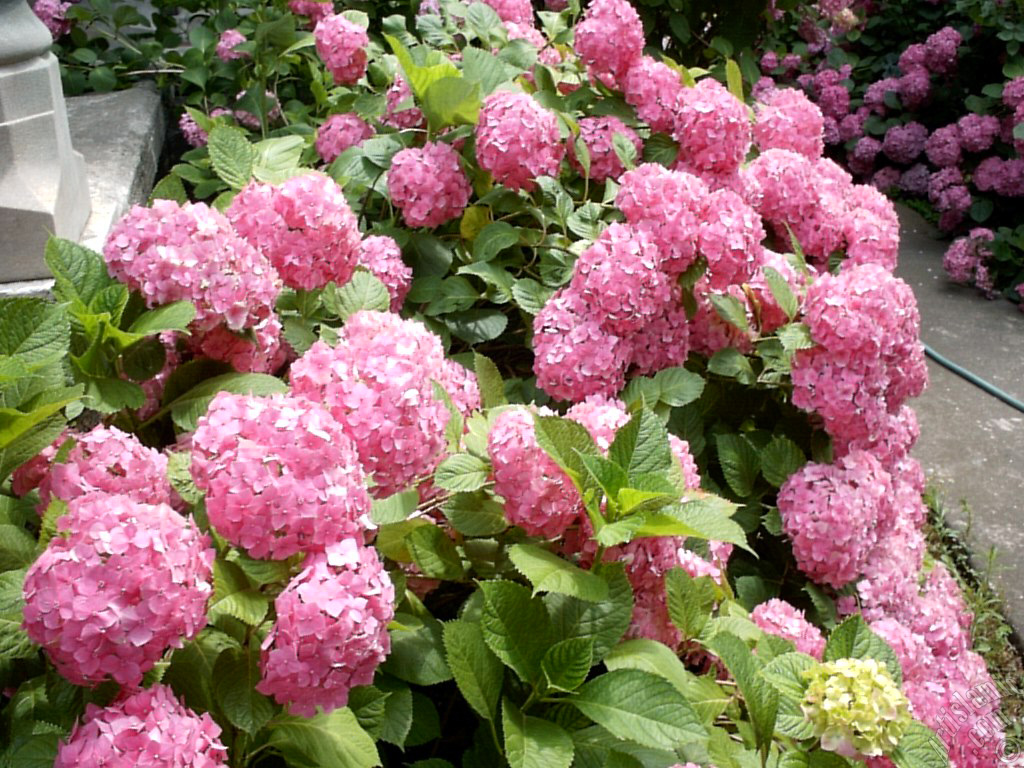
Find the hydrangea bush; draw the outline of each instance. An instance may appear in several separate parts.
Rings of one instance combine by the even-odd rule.
[[[0,718],[7,764],[329,766],[760,766],[847,765],[978,768],[997,765],[1003,737],[989,722],[997,696],[951,732],[946,710],[992,680],[971,645],[970,620],[953,577],[924,552],[923,471],[908,454],[919,432],[909,402],[927,384],[914,295],[894,274],[900,230],[890,203],[822,155],[824,116],[807,98],[762,94],[749,106],[733,65],[724,84],[645,50],[641,18],[622,0],[534,13],[529,3],[444,1],[381,22],[384,36],[367,33],[369,18],[313,3],[290,4],[316,27],[297,50],[320,57],[326,128],[250,140],[239,127],[195,111],[208,145],[193,156],[217,182],[186,197],[180,168],[116,225],[101,255],[57,239],[47,248],[58,302],[19,298],[0,305],[0,347],[8,366],[0,386],[12,425],[0,438],[4,538],[0,547]],[[993,737],[978,747],[975,726],[984,719]],[[228,34],[225,53],[247,52]]]

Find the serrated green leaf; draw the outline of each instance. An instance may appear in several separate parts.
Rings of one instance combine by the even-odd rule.
[[[387,716],[387,702],[390,694],[372,685],[364,685],[352,688],[349,692],[348,706],[352,711],[361,727],[374,739],[380,739]]]
[[[762,449],[760,457],[761,463],[761,471],[767,481],[776,487],[780,487],[791,475],[797,471],[808,461],[802,449],[791,440],[783,436],[775,436],[767,446]]]
[[[509,556],[516,569],[534,585],[534,595],[543,592],[553,592],[567,595],[591,602],[598,602],[608,598],[608,584],[594,573],[584,570],[553,553],[535,544],[515,544],[509,550]]]
[[[487,357],[478,353],[474,353],[474,371],[479,388],[483,408],[491,408],[507,404],[507,399],[504,392],[504,383],[500,372],[495,364]]]
[[[405,538],[410,554],[424,576],[449,581],[457,581],[466,576],[461,560],[453,542],[439,526],[428,524],[416,528],[409,532]]]
[[[141,382],[152,378],[158,374],[164,366],[166,361],[166,347],[156,338],[144,338],[125,349],[121,359],[124,372],[129,378],[136,382]]]
[[[486,644],[502,662],[511,668],[524,682],[535,683],[541,679],[541,662],[553,638],[550,622],[544,605],[539,598],[533,598],[527,587],[507,581],[487,581],[479,584],[484,597],[480,624]]]
[[[187,504],[197,504],[203,499],[203,492],[197,488],[191,474],[191,452],[183,451],[173,451],[168,453],[167,470],[167,477],[171,486]]]
[[[384,525],[397,523],[405,520],[417,509],[419,502],[419,495],[417,491],[411,490],[397,493],[382,499],[373,499],[371,509],[371,520],[378,525]]]
[[[485,342],[498,338],[505,330],[508,323],[508,317],[499,310],[489,309],[470,309],[462,311],[453,312],[444,316],[443,321],[445,325],[453,335],[471,345]]]
[[[746,305],[740,300],[730,294],[710,294],[709,299],[719,317],[742,332],[746,333],[750,331],[747,315]]]
[[[574,691],[585,681],[593,664],[593,650],[594,644],[592,638],[571,638],[556,643],[549,648],[542,660],[541,667],[549,687],[564,692]]]
[[[789,283],[783,275],[774,268],[766,267],[763,272],[770,291],[775,301],[786,315],[789,320],[793,320],[799,309],[798,298],[795,296]]]
[[[896,683],[902,684],[902,669],[897,656],[890,646],[869,628],[861,616],[857,614],[846,619],[833,630],[828,639],[823,656],[824,661],[833,661],[844,658],[873,659],[885,664]]]
[[[26,570],[20,569],[0,573],[0,662],[30,658],[36,655],[37,648],[22,627],[24,601],[22,589]]]
[[[37,555],[36,540],[24,529],[15,525],[0,524],[0,571],[5,571],[17,569],[28,566],[35,560]]]
[[[380,311],[389,311],[391,299],[386,287],[376,276],[361,268],[355,271],[349,281],[340,287],[329,287],[323,293],[323,300],[326,308],[341,319],[346,320],[354,313],[365,310]]]
[[[59,361],[66,356],[70,337],[70,327],[65,307],[33,298],[0,299],[0,354],[18,359],[28,372],[34,371]]]
[[[755,383],[757,378],[753,371],[749,360],[738,350],[732,347],[728,347],[717,351],[708,362],[708,371],[715,374],[729,378],[734,378],[742,384],[749,385]]]
[[[216,708],[212,686],[214,675],[214,667],[219,656],[228,649],[239,647],[237,641],[221,631],[209,627],[204,629],[194,638],[172,654],[170,666],[165,674],[165,681],[173,687],[176,693],[184,697],[186,704],[197,711],[208,711]]]
[[[292,568],[287,561],[258,560],[249,557],[239,550],[231,549],[226,556],[226,560],[238,566],[248,579],[257,585],[283,584],[289,581],[292,572]]]
[[[67,302],[80,301],[83,306],[87,305],[99,291],[113,282],[107,272],[105,262],[101,254],[67,239],[51,237],[47,242],[43,258],[55,279],[54,294],[58,301]]]
[[[458,453],[445,459],[438,467],[434,476],[434,484],[443,489],[456,492],[466,492],[478,490],[485,485],[489,477],[491,468],[488,464],[478,457],[468,453]]]
[[[203,381],[177,398],[168,406],[175,424],[183,431],[191,431],[195,429],[198,421],[206,412],[215,395],[222,391],[238,394],[261,395],[283,394],[288,391],[287,384],[280,379],[266,374],[252,373],[228,373]]]
[[[935,731],[919,722],[915,721],[909,727],[894,750],[888,756],[898,768],[948,768],[949,762],[947,749],[942,740]]]
[[[173,201],[183,205],[189,202],[188,196],[180,177],[172,173],[165,176],[154,186],[149,198],[150,206],[155,201],[160,199]]]
[[[453,675],[446,662],[442,636],[443,628],[441,622],[429,617],[421,626],[411,629],[392,629],[390,633],[392,649],[382,668],[386,672],[404,681],[418,685],[433,685],[451,679]]]
[[[665,574],[665,586],[669,618],[687,640],[698,637],[710,618],[715,599],[715,590],[710,578],[706,576],[694,579],[683,568],[673,568]]]
[[[262,140],[252,146],[255,154],[253,164],[253,176],[259,181],[272,184],[279,184],[290,178],[305,172],[300,166],[301,155],[306,141],[300,136],[281,136]],[[309,40],[313,37],[309,35],[305,40]]]
[[[460,493],[455,495],[441,508],[445,516],[454,529],[464,536],[476,537],[491,536],[501,533],[509,527],[503,507],[492,498],[484,493]]]
[[[716,438],[717,455],[727,482],[729,486],[736,495],[745,498],[750,496],[753,492],[754,486],[760,471],[760,459],[757,451],[744,436],[735,434],[720,434]]]
[[[473,622],[454,620],[444,624],[443,638],[448,665],[463,696],[476,713],[487,720],[494,720],[503,682],[504,671],[502,663],[487,647],[480,626]]]
[[[776,333],[782,343],[785,350],[791,354],[802,349],[808,349],[814,346],[814,342],[811,336],[809,327],[803,323],[791,323],[777,330]]]
[[[473,261],[486,262],[494,258],[504,250],[518,244],[520,237],[519,230],[506,222],[498,221],[489,224],[482,229],[476,237],[473,244]]]
[[[574,749],[572,739],[566,731],[557,724],[544,719],[526,716],[506,698],[502,708],[502,727],[504,734],[505,752],[510,768],[569,768],[573,761]]]
[[[776,731],[791,738],[804,739],[814,737],[814,727],[804,714],[800,706],[806,689],[806,682],[801,673],[817,665],[816,660],[806,654],[790,652],[775,657],[759,672],[778,693],[778,712],[775,727]]]
[[[385,716],[378,738],[382,740],[400,747],[404,746],[412,727],[414,716],[412,692],[409,686],[404,682],[388,676],[378,676],[376,686],[388,695],[385,701]]]
[[[148,311],[139,316],[128,329],[129,333],[145,335],[152,335],[167,331],[175,331],[184,332],[195,317],[196,313],[196,307],[192,302],[183,300],[170,303]]]
[[[438,52],[437,56],[425,66],[417,65],[409,51],[402,42],[392,35],[385,34],[384,38],[388,42],[400,64],[406,79],[410,85],[412,91],[418,99],[422,100],[430,86],[443,78],[457,78],[462,75],[452,62]]]
[[[749,717],[754,729],[755,740],[758,747],[765,755],[770,745],[774,731],[778,709],[778,694],[772,686],[759,675],[761,664],[742,640],[729,632],[718,632],[708,644],[709,649],[720,658],[736,681],[746,704]]]
[[[255,152],[242,129],[233,126],[217,125],[210,131],[207,144],[211,165],[216,174],[227,184],[234,189],[240,189],[246,185],[252,176]]]
[[[531,315],[537,315],[543,308],[555,291],[530,278],[523,278],[515,281],[512,288],[513,299],[521,310]]]
[[[302,766],[330,766],[334,768],[373,768],[381,764],[374,741],[359,725],[353,713],[346,707],[327,714],[318,714],[310,718],[294,716],[278,715],[270,726],[268,744],[287,758],[296,758]]]
[[[608,458],[625,469],[631,481],[640,475],[666,472],[672,467],[673,459],[669,445],[667,431],[664,425],[651,410],[644,408],[632,416],[629,422],[618,430],[609,450]]]
[[[733,58],[726,59],[726,70],[727,86],[730,93],[740,102],[744,102],[743,83],[742,73],[739,66]]]
[[[253,587],[244,573],[238,566],[218,558],[214,563],[214,593],[209,604],[207,615],[210,622],[214,623],[223,616],[230,616],[250,626],[258,626],[266,615],[270,600]]]
[[[261,678],[258,653],[238,648],[228,648],[218,657],[213,670],[213,692],[220,709],[232,724],[251,735],[260,730],[273,716],[275,708],[269,699],[254,690]]]
[[[617,669],[595,678],[581,687],[571,703],[592,720],[620,738],[650,747],[666,749],[675,749],[688,742],[706,740],[707,733],[689,702],[667,680],[651,673],[635,669]]]
[[[633,609],[633,595],[632,588],[621,564],[603,566],[597,575],[608,584],[608,598],[597,603],[588,602],[562,594],[551,593],[544,596],[544,604],[550,617],[554,640],[574,638],[588,638],[594,642],[594,663],[599,663],[619,641],[630,625]]]
[[[579,485],[585,471],[581,455],[597,455],[598,451],[593,439],[585,427],[574,421],[554,416],[544,416],[533,414],[535,433],[538,445]]]

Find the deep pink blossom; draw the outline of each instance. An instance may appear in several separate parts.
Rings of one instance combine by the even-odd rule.
[[[762,97],[756,107],[756,119],[753,129],[754,142],[760,150],[775,148],[792,150],[813,159],[820,157],[824,150],[822,110],[798,90],[790,88],[774,89]]]
[[[782,600],[773,598],[755,607],[751,613],[752,620],[764,631],[791,641],[799,652],[805,653],[821,661],[825,646],[825,639],[818,628],[806,620],[803,611]]]
[[[523,189],[530,192],[534,187],[534,179],[543,176],[557,176],[560,163],[565,154],[555,114],[545,109],[528,94],[517,91],[496,91],[485,99],[476,129],[476,158],[481,168],[491,173],[497,182],[514,190]]]
[[[228,61],[250,57],[250,54],[242,51],[237,51],[236,47],[246,41],[246,37],[238,29],[228,29],[221,33],[219,40],[216,46],[216,55],[223,61],[228,62]]]
[[[681,144],[676,167],[699,174],[703,172],[723,173],[735,170],[744,160],[751,143],[751,123],[747,106],[730,93],[723,85],[710,77],[699,81],[695,87],[683,90],[672,136]]]
[[[421,147],[412,147],[401,150],[393,158],[388,174],[387,186],[391,200],[401,211],[406,224],[412,227],[436,227],[461,216],[472,193],[469,181],[461,166],[459,155],[451,145],[441,142],[428,142]]]
[[[680,74],[667,65],[648,56],[641,56],[630,68],[626,76],[623,90],[626,101],[636,109],[637,116],[648,124],[653,131],[669,133],[673,130],[675,109],[684,89]]]
[[[333,14],[318,20],[314,32],[317,52],[332,75],[335,83],[339,85],[351,85],[356,83],[366,71],[368,63],[367,48],[369,39],[365,29],[349,20],[340,14]]]
[[[618,88],[622,86],[630,69],[641,57],[644,44],[643,26],[637,12],[627,0],[592,0],[583,18],[576,26],[574,40],[574,49],[581,61],[586,65],[589,77],[602,82],[609,87]]]
[[[319,127],[316,134],[315,147],[318,154],[325,164],[330,164],[343,152],[351,147],[356,146],[366,139],[374,135],[373,129],[355,113],[333,114]]]

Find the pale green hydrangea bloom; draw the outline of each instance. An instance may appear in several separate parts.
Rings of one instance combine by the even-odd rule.
[[[820,737],[822,749],[852,758],[880,756],[892,752],[912,721],[908,701],[884,664],[872,659],[845,658],[815,666],[804,673],[809,682],[801,707],[805,715],[814,726],[816,735]]]

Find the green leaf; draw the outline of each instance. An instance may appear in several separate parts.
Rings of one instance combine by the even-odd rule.
[[[0,354],[17,358],[27,371],[34,371],[59,361],[66,356],[70,339],[70,326],[64,307],[38,299],[30,298],[0,299]]]
[[[766,754],[773,736],[778,708],[778,692],[759,674],[761,664],[742,640],[730,632],[718,632],[708,644],[709,649],[720,658],[736,681],[743,696],[754,731],[756,745]]]
[[[619,497],[620,491],[629,484],[629,479],[624,469],[617,464],[601,456],[597,456],[584,454],[580,457],[584,465],[587,475],[594,482],[602,489],[609,500],[616,501]]]
[[[434,479],[434,484],[445,490],[461,492],[474,491],[483,487],[487,482],[490,472],[490,466],[478,457],[468,453],[458,453],[443,460],[435,472]]]
[[[128,329],[129,333],[144,335],[152,335],[167,331],[177,331],[184,332],[195,317],[196,309],[192,302],[183,300],[170,303],[146,312],[139,316]]]
[[[582,460],[582,455],[598,455],[597,447],[586,428],[574,421],[555,416],[542,416],[534,413],[535,436],[540,447],[578,484],[585,475],[586,470]]]
[[[688,699],[705,721],[713,720],[728,702],[728,696],[716,685],[705,677],[698,677],[688,670],[675,652],[662,643],[646,638],[635,638],[624,642],[614,648],[603,661],[608,670],[627,669],[637,669],[654,674],[666,680]]]
[[[698,491],[687,491],[690,500],[659,509],[657,514],[665,518],[664,522],[674,524],[678,529],[672,533],[644,533],[641,535],[682,535],[709,540],[728,542],[750,551],[745,531],[731,516],[738,506],[724,499]],[[644,528],[652,527],[654,515],[648,514]]]
[[[859,614],[847,618],[832,631],[827,642],[823,656],[824,661],[834,661],[842,658],[873,659],[885,664],[896,683],[902,684],[902,670],[897,656],[890,646],[880,637],[871,630]]]
[[[454,312],[446,315],[443,319],[444,324],[454,336],[472,345],[495,339],[503,333],[508,323],[508,317],[499,310],[485,309],[469,309],[464,311]]]
[[[196,504],[203,499],[203,493],[196,487],[191,474],[191,452],[173,451],[168,453],[167,472],[168,480],[171,486],[182,498],[188,504]]]
[[[949,762],[947,749],[942,740],[935,731],[915,720],[909,727],[902,737],[895,750],[888,755],[898,768],[948,768]]]
[[[530,590],[523,586],[509,581],[486,581],[479,584],[484,597],[480,623],[485,642],[498,658],[515,672],[524,682],[535,683],[541,679],[541,662],[552,639],[550,623],[544,604],[531,596]]]
[[[743,80],[740,68],[736,61],[729,57],[726,61],[726,74],[728,90],[742,103],[745,99],[743,89]]]
[[[494,720],[502,687],[504,672],[502,662],[488,649],[479,625],[468,621],[454,620],[444,624],[443,639],[448,663],[460,692],[476,713],[487,720]]]
[[[385,701],[385,714],[380,733],[377,738],[400,747],[404,746],[412,727],[414,716],[414,710],[412,692],[409,686],[404,682],[388,676],[378,676],[376,686],[388,695]]]
[[[555,639],[584,638],[592,640],[594,645],[593,655],[595,664],[600,662],[619,641],[630,625],[633,611],[633,597],[632,588],[621,564],[603,566],[597,575],[608,584],[608,599],[595,603],[556,593],[550,593],[544,596],[544,603],[549,615]]]
[[[364,685],[352,688],[349,693],[348,706],[352,711],[361,727],[374,739],[380,739],[387,716],[387,702],[390,694],[372,685]]]
[[[668,433],[660,419],[649,409],[645,408],[632,416],[631,420],[618,431],[609,450],[609,458],[620,466],[625,468],[631,481],[641,474],[654,474],[668,471],[674,463],[668,440]]]
[[[791,475],[797,471],[806,463],[807,459],[802,449],[791,440],[783,436],[775,436],[771,441],[761,452],[761,471],[767,481],[776,487],[780,487]]]
[[[591,602],[598,602],[608,598],[608,584],[594,573],[584,570],[553,553],[535,544],[514,544],[509,551],[509,556],[516,569],[534,585],[534,595],[543,592],[553,592],[567,595]]]
[[[593,663],[593,650],[594,644],[592,638],[571,638],[556,643],[549,648],[542,660],[541,667],[549,687],[564,692],[572,692],[586,680]]]
[[[658,400],[663,403],[672,407],[681,407],[697,400],[703,392],[705,384],[704,379],[700,375],[680,367],[662,369],[654,375],[653,380],[659,391]]]
[[[520,239],[519,230],[506,222],[498,221],[489,224],[480,231],[473,243],[473,257],[476,262],[488,262],[504,250],[518,244]]]
[[[266,374],[252,373],[228,373],[203,381],[173,401],[169,406],[174,423],[183,431],[192,431],[196,428],[198,420],[204,415],[216,394],[222,391],[238,394],[258,395],[262,396],[287,393],[288,387],[282,380]]]
[[[422,102],[430,86],[444,78],[460,78],[461,74],[454,64],[444,56],[440,54],[427,66],[420,66],[416,64],[407,48],[395,37],[385,34],[384,37],[392,49],[415,96]]]
[[[124,373],[132,380],[138,382],[145,381],[154,377],[161,371],[166,361],[166,349],[161,341],[156,338],[144,338],[130,346],[122,352],[122,362]]]
[[[189,200],[188,195],[181,180],[177,175],[170,173],[162,178],[154,187],[149,197],[148,202],[150,206],[154,201],[162,199],[176,202],[180,205],[186,204]]]
[[[613,150],[619,160],[627,171],[635,168],[638,155],[637,148],[623,133],[613,133],[612,138],[612,142]]]
[[[468,46],[462,50],[463,74],[465,78],[478,84],[481,96],[487,96],[506,80],[507,76],[505,64],[490,52],[479,48]]]
[[[215,708],[213,689],[214,669],[217,660],[227,649],[238,648],[238,643],[222,631],[209,627],[204,629],[192,640],[171,655],[171,662],[164,679],[179,694],[183,696],[188,706],[199,711],[208,711]]]
[[[371,509],[371,520],[378,525],[385,525],[404,521],[415,511],[419,503],[419,495],[417,491],[411,490],[394,494],[384,499],[373,499]]]
[[[210,622],[214,623],[223,616],[230,616],[250,626],[258,626],[263,620],[269,607],[269,598],[259,592],[252,586],[242,570],[236,565],[220,559],[214,561],[213,573],[214,577],[214,592],[210,601],[207,614]]]
[[[553,290],[530,278],[523,278],[515,281],[512,287],[513,299],[521,310],[531,315],[538,314],[553,294]]]
[[[791,652],[777,656],[767,663],[760,673],[778,693],[778,711],[775,729],[784,735],[799,739],[811,738],[814,734],[813,724],[806,718],[800,706],[806,689],[806,681],[803,676],[803,672],[817,665],[816,660],[806,654]]]
[[[804,349],[808,349],[814,346],[814,342],[811,336],[809,327],[803,323],[791,323],[777,330],[777,335],[787,352],[792,353]]]
[[[463,535],[472,537],[491,536],[501,533],[509,527],[503,507],[488,495],[481,493],[457,493],[441,508],[445,516],[454,529]]]
[[[752,494],[756,480],[760,472],[760,460],[757,451],[744,436],[734,434],[721,434],[716,437],[717,454],[728,485],[736,495],[745,498]]]
[[[444,77],[431,84],[422,97],[422,109],[432,129],[436,131],[450,126],[463,125],[475,125],[478,119],[481,106],[481,91],[479,83],[465,79],[461,75],[457,77]]]
[[[428,524],[416,528],[407,534],[405,541],[414,562],[426,577],[441,579],[445,581],[458,581],[464,577],[465,573],[461,560],[452,540],[439,526]]]
[[[644,143],[643,158],[645,162],[654,162],[671,168],[675,163],[679,152],[679,144],[667,134],[655,133]]]
[[[221,180],[234,189],[240,189],[246,185],[252,176],[255,157],[255,152],[242,129],[233,126],[217,125],[210,132],[207,146],[212,167]]]
[[[505,752],[510,768],[569,768],[573,762],[574,748],[572,739],[562,727],[550,721],[525,715],[506,698],[502,708],[502,729],[504,734]]]
[[[474,370],[481,396],[481,403],[485,409],[507,404],[507,399],[504,393],[504,383],[500,372],[495,364],[487,357],[478,353],[474,353]]]
[[[6,524],[0,524],[0,571],[12,570],[29,566],[36,559],[37,553],[36,541],[23,527]]]
[[[70,302],[76,299],[87,305],[100,290],[114,282],[107,272],[105,262],[102,255],[67,239],[50,237],[46,245],[44,256],[47,265],[55,279],[54,294],[58,301]]]
[[[23,593],[23,584],[26,570],[20,569],[0,573],[0,663],[35,657],[37,648],[22,627],[24,602]]]
[[[742,332],[746,333],[750,331],[746,309],[746,305],[736,297],[729,294],[712,294],[708,297],[720,318]]]
[[[105,413],[113,413],[125,409],[139,409],[145,404],[145,393],[138,384],[115,377],[94,377],[83,374],[78,377],[84,384],[84,398],[86,407]]]
[[[253,176],[259,181],[266,183],[279,184],[294,176],[304,173],[300,166],[301,155],[306,142],[302,137],[293,135],[276,137],[263,140],[253,145],[255,155],[253,163]],[[313,40],[311,34],[308,39]]]
[[[335,710],[329,714],[318,714],[310,718],[284,715],[276,717],[270,727],[268,744],[279,752],[287,759],[292,759],[302,766],[330,766],[334,768],[373,768],[381,764],[374,741],[359,725],[353,713],[347,707]]]
[[[705,576],[695,579],[681,568],[672,568],[665,576],[665,586],[669,618],[687,640],[698,637],[711,616],[715,600],[715,589],[710,577]]]
[[[239,550],[231,549],[226,556],[227,561],[237,565],[249,580],[260,586],[271,584],[283,585],[289,581],[292,574],[292,569],[287,561],[257,560],[249,557]]]
[[[454,676],[446,663],[442,635],[443,628],[441,622],[429,617],[421,626],[414,629],[392,629],[390,633],[392,645],[391,653],[381,669],[402,680],[418,685],[432,685],[449,680]]]
[[[716,352],[708,362],[708,371],[724,377],[736,379],[741,384],[750,385],[756,383],[756,377],[748,359],[738,350],[732,347],[726,347]]]
[[[323,294],[323,301],[327,309],[344,321],[357,311],[372,310],[385,312],[390,309],[390,296],[386,287],[379,279],[361,267],[355,271],[349,281],[340,287],[326,289]]]
[[[763,269],[766,282],[773,297],[788,319],[792,320],[798,312],[799,306],[798,300],[794,294],[789,283],[781,273],[773,268],[767,267]]]
[[[235,648],[229,648],[219,655],[213,669],[213,690],[216,701],[231,724],[251,735],[263,728],[273,715],[275,708],[269,699],[256,691],[255,687],[260,681],[259,656],[258,652]]]
[[[422,745],[440,738],[440,716],[431,698],[419,691],[412,691],[413,719],[409,733],[406,738],[405,746],[410,747]]]
[[[571,702],[585,715],[619,738],[656,748],[675,749],[688,742],[707,740],[707,733],[689,702],[667,680],[651,673],[635,669],[617,669],[598,677],[583,685]]]

